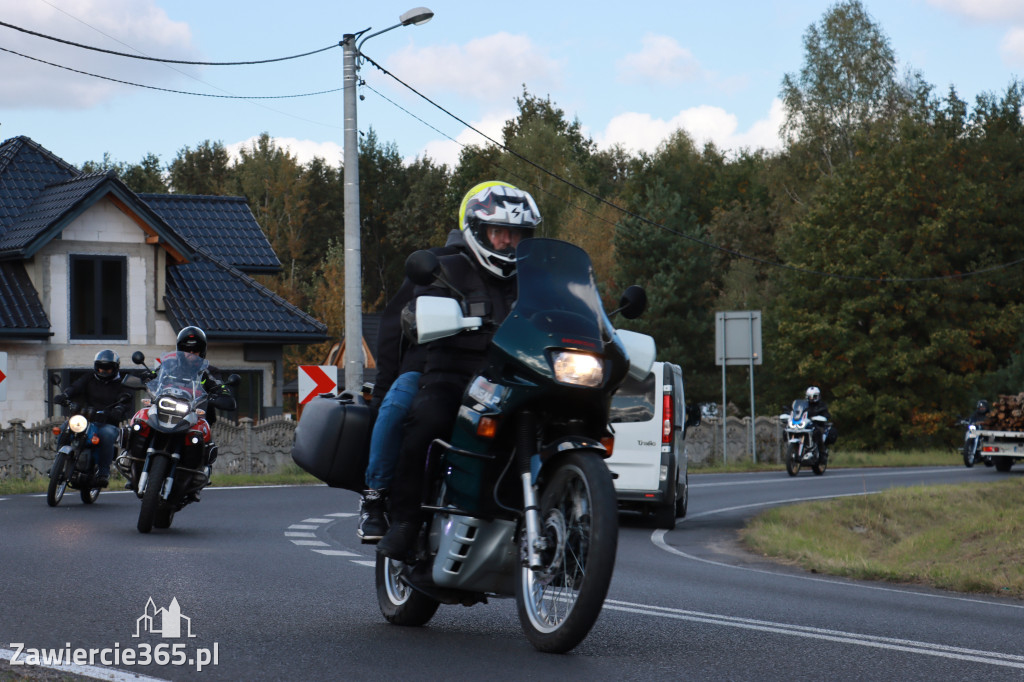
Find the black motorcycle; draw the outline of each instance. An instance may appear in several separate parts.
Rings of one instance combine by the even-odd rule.
[[[100,442],[97,423],[103,423],[103,411],[74,402],[66,402],[69,416],[63,425],[53,427],[53,433],[57,438],[56,454],[50,470],[46,499],[49,506],[54,507],[59,504],[68,487],[79,490],[83,504],[92,504],[98,499],[101,489],[96,483],[98,468],[97,450]],[[53,375],[52,383],[59,386],[61,382],[59,375]]]
[[[618,525],[616,492],[605,459],[613,453],[608,423],[611,396],[628,374],[641,379],[649,373],[656,353],[651,337],[614,328],[601,302],[588,255],[580,248],[562,241],[538,238],[523,241],[517,248],[518,297],[513,309],[492,337],[487,367],[469,383],[450,443],[436,439],[426,462],[432,487],[424,496],[422,507],[433,516],[418,539],[415,560],[408,564],[378,555],[376,569],[377,600],[386,621],[414,627],[428,622],[441,604],[475,605],[493,596],[515,598],[522,631],[535,648],[549,652],[568,652],[587,636],[602,608],[615,564]],[[468,317],[455,298],[419,297],[416,310],[416,330],[421,343],[483,325],[480,317]],[[419,251],[407,260],[407,275],[418,284],[445,283],[436,257]],[[640,314],[647,300],[641,288],[632,286],[623,298],[621,314],[629,319]]]
[[[790,412],[780,415],[787,442],[785,461],[787,473],[795,477],[803,466],[810,466],[815,475],[823,475],[827,469],[828,449],[823,444],[820,449],[813,436],[815,429],[826,429],[831,425],[825,416],[818,415],[812,418],[808,414],[808,400],[798,399],[793,402]]]

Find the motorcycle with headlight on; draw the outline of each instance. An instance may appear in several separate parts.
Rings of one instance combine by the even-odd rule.
[[[420,508],[432,516],[418,538],[415,559],[400,561],[378,554],[376,568],[377,601],[387,622],[413,627],[427,623],[441,604],[473,605],[494,597],[514,597],[522,630],[535,649],[548,652],[568,652],[587,636],[603,606],[616,558],[618,525],[616,492],[605,459],[611,455],[613,439],[608,427],[611,396],[628,374],[639,379],[649,375],[656,353],[652,337],[614,328],[601,303],[589,257],[581,248],[559,240],[536,238],[521,241],[517,249],[518,300],[491,338],[486,367],[470,382],[463,399],[450,443],[435,439],[427,457],[428,483]],[[416,284],[448,286],[457,298],[420,296],[416,301],[415,332],[420,344],[482,326],[483,318],[467,316],[434,255],[424,251],[410,255],[405,273]],[[640,287],[629,287],[619,309],[626,319],[640,315],[647,298]]]
[[[49,506],[54,507],[59,504],[68,487],[79,490],[82,502],[86,504],[95,503],[102,489],[96,483],[98,469],[97,450],[101,441],[94,418],[102,424],[102,411],[64,399],[70,415],[63,425],[53,427],[53,433],[57,438],[57,450],[50,471],[46,498]],[[54,374],[52,383],[60,386],[60,377]]]
[[[808,400],[798,399],[793,402],[790,412],[780,416],[787,443],[785,462],[787,473],[795,477],[803,466],[810,466],[815,475],[823,475],[827,467],[828,452],[826,446],[818,447],[813,436],[815,428],[826,429],[830,424],[826,417],[819,415],[812,417],[808,416]]]
[[[210,482],[211,463],[217,456],[209,423],[205,419],[208,404],[223,409],[234,409],[234,399],[225,388],[238,383],[238,375],[231,375],[225,385],[213,382],[208,374],[209,362],[198,355],[181,351],[174,351],[161,356],[157,370],[147,369],[145,375],[148,398],[142,400],[142,407],[128,423],[128,447],[115,463],[142,502],[137,527],[140,532],[149,533],[152,528],[165,529],[170,527],[175,514],[187,505],[197,500],[196,494]],[[145,366],[145,356],[137,350],[132,356],[133,363]],[[214,390],[207,392],[207,384]]]

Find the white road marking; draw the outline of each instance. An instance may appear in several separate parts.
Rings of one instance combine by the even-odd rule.
[[[293,544],[300,546],[329,546],[328,543],[317,540],[290,540]]]
[[[652,616],[697,622],[842,643],[987,664],[1013,668],[1024,669],[1024,656],[956,647],[924,642],[877,636],[738,617],[610,600],[606,600],[604,608],[614,610]]]
[[[349,512],[344,512],[342,513],[337,513],[327,514],[326,516],[343,518],[347,518],[357,516],[357,513]]]
[[[376,567],[376,561],[354,560],[350,563],[353,563],[374,568]]]
[[[289,530],[316,530],[320,526],[316,525],[292,524],[294,525],[289,526]]]
[[[37,665],[24,665],[26,671],[44,668],[56,670],[64,674],[74,674],[104,680],[110,680],[116,682],[167,682],[161,678],[151,677],[132,672],[127,672],[114,668],[94,666],[67,664],[41,664]],[[0,649],[0,659],[10,661],[15,652],[7,649]],[[12,672],[16,672],[20,666],[12,666]]]
[[[359,554],[342,550],[316,549],[311,551],[325,555],[332,556],[349,556],[347,557],[361,556]]]
[[[319,524],[328,523],[333,519],[325,518],[307,518],[302,521],[302,523],[307,524],[313,524],[311,523]]]
[[[286,537],[303,537],[312,538],[317,536],[314,532],[285,532],[284,535]]]

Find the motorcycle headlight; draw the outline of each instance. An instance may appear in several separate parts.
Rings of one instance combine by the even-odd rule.
[[[179,415],[186,415],[189,411],[189,404],[183,401],[176,400],[168,397],[162,397],[158,399],[157,407],[160,412]]]
[[[603,361],[599,358],[587,353],[572,351],[558,351],[553,354],[552,365],[556,380],[561,383],[587,387],[598,387],[603,381]]]
[[[88,426],[88,421],[83,415],[74,415],[69,420],[69,427],[72,432],[77,433],[82,433]]]

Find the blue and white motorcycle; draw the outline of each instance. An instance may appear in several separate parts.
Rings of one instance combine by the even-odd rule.
[[[825,430],[830,424],[827,418],[820,415],[811,418],[808,413],[808,400],[798,399],[793,402],[790,413],[780,415],[787,442],[785,463],[787,472],[790,476],[796,476],[802,467],[810,466],[815,475],[823,475],[827,467],[828,450],[824,445],[819,449],[813,436],[815,429]]]

